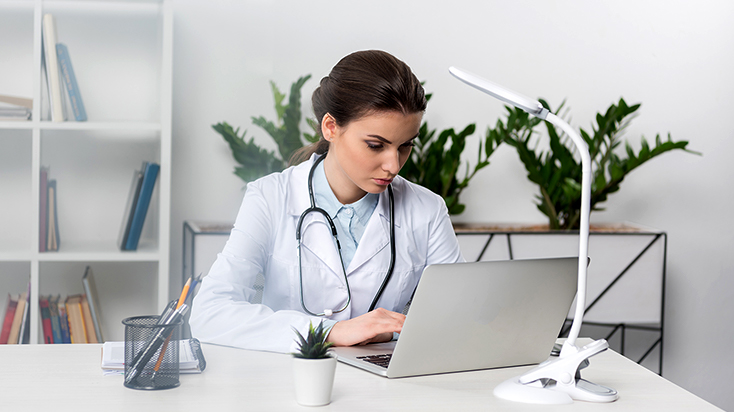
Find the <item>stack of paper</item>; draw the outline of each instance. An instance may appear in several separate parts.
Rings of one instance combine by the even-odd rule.
[[[101,366],[104,375],[116,374],[114,375],[124,374],[125,343],[119,342],[105,342],[102,349],[102,362]],[[200,363],[192,347],[192,340],[179,340],[179,367],[180,373],[201,373]]]

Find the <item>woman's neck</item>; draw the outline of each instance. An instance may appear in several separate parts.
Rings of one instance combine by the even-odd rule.
[[[365,196],[368,193],[356,185],[344,172],[335,161],[328,156],[323,161],[325,175],[329,186],[339,202],[345,205],[351,204],[356,202]]]

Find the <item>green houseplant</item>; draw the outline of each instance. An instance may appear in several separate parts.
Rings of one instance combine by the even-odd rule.
[[[427,188],[443,197],[448,208],[449,214],[458,215],[464,211],[466,205],[459,203],[459,196],[479,170],[489,165],[488,159],[502,142],[502,136],[487,133],[483,143],[480,139],[477,162],[472,169],[468,161],[462,177],[459,170],[462,163],[461,155],[466,145],[467,138],[475,132],[476,125],[472,123],[456,134],[453,128],[446,129],[437,134],[437,129],[429,130],[428,123],[424,122],[421,127],[410,156],[401,170],[400,175],[411,181]],[[429,93],[427,100],[431,97]]]
[[[240,135],[239,128],[235,129],[226,122],[221,122],[212,126],[214,130],[220,134],[230,146],[235,160],[241,165],[236,167],[234,173],[247,183],[270,173],[281,171],[288,166],[288,161],[293,153],[304,145],[303,140],[310,142],[316,142],[319,138],[313,120],[308,121],[314,130],[313,134],[300,132],[300,124],[302,116],[301,107],[301,89],[311,76],[307,75],[301,77],[291,85],[288,102],[284,104],[285,96],[272,80],[270,83],[275,103],[276,121],[266,120],[263,116],[252,117],[253,123],[266,131],[274,140],[278,149],[278,156],[274,152],[263,149],[254,142],[254,138],[246,139],[246,130]]]
[[[458,133],[452,128],[446,129],[437,134],[437,129],[429,129],[427,122],[423,122],[415,146],[400,175],[433,191],[443,197],[451,214],[461,214],[466,207],[459,202],[459,196],[474,175],[489,164],[488,159],[501,142],[495,135],[486,135],[484,142],[480,141],[477,162],[473,170],[467,161],[463,176],[460,170],[462,164],[461,155],[466,145],[467,138],[475,132],[476,124],[470,124]],[[246,130],[240,134],[239,128],[235,129],[224,121],[212,126],[228,143],[235,159],[240,165],[235,168],[235,174],[247,183],[267,174],[285,169],[292,154],[306,143],[318,142],[320,125],[313,119],[306,119],[313,133],[301,132],[300,125],[302,117],[301,104],[301,89],[311,76],[307,75],[301,77],[291,85],[287,104],[283,103],[286,97],[278,88],[274,82],[270,82],[275,103],[276,117],[275,122],[267,120],[262,116],[252,118],[253,123],[266,131],[277,144],[279,154],[266,150],[255,144],[253,138],[246,139]],[[431,94],[427,94],[427,99],[431,99]]]
[[[329,354],[329,348],[334,344],[326,341],[330,328],[325,328],[323,320],[315,327],[310,322],[309,329],[305,337],[294,328],[297,337],[298,351],[293,353],[293,365],[296,399],[299,404],[306,406],[318,406],[330,403],[337,359]]]
[[[578,229],[579,223],[581,191],[581,168],[572,148],[572,144],[551,124],[531,116],[522,110],[505,106],[508,112],[506,119],[498,120],[495,127],[488,129],[487,134],[494,136],[492,140],[501,140],[514,147],[528,174],[528,179],[537,185],[540,193],[536,196],[538,209],[549,219],[549,229]],[[650,145],[645,138],[641,136],[641,147],[637,153],[629,143],[625,142],[625,153],[620,155],[616,149],[621,145],[623,132],[635,116],[640,104],[629,106],[621,97],[617,104],[613,104],[603,113],[597,113],[592,131],[579,130],[588,146],[592,163],[591,210],[604,210],[598,205],[606,200],[610,194],[618,191],[623,180],[632,171],[651,159],[669,151],[678,150],[695,153],[687,149],[688,141],[673,141],[670,136],[665,141],[657,134],[654,147]],[[550,139],[550,149],[545,151],[539,149],[533,137],[536,133],[535,127],[544,122]],[[540,103],[550,110],[549,104],[540,98]]]

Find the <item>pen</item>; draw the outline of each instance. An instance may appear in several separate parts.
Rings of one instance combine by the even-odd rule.
[[[164,310],[161,314],[159,318],[158,324],[164,324],[165,322],[172,313],[178,306],[178,300],[174,300],[169,302]]]
[[[171,339],[173,331],[171,331],[162,346],[158,359],[155,364],[152,378],[154,379],[156,374],[160,368],[166,351]],[[192,277],[188,279],[184,286],[178,301],[176,308],[177,309],[184,305],[189,293],[190,288],[193,280],[194,280],[193,274]]]
[[[158,331],[154,337],[149,341],[145,349],[139,353],[134,360],[129,373],[125,378],[126,384],[131,384],[142,372],[155,353],[167,338],[166,336],[170,337],[172,330],[182,318],[188,309],[188,305],[183,304],[179,306],[166,322],[160,326]]]
[[[186,298],[187,299],[186,303],[190,305],[192,302],[195,291],[196,293],[196,288],[201,281],[202,276],[203,278],[203,273],[199,273],[199,275],[194,277],[188,292],[188,294]]]

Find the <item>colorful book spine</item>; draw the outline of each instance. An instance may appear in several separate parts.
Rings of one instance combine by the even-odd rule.
[[[27,293],[23,292],[20,296],[18,300],[17,305],[14,316],[13,321],[7,343],[10,344],[19,344],[19,334],[21,327],[24,313],[27,302]]]
[[[48,188],[48,214],[47,237],[47,251],[56,251],[59,249],[60,241],[57,207],[57,184],[55,179],[52,179],[47,182]]]
[[[84,274],[82,278],[82,282],[85,294],[87,296],[92,322],[91,322],[97,342],[102,343],[104,342],[104,337],[102,331],[102,314],[95,282],[93,272],[90,266],[87,266]]]
[[[54,122],[62,122],[65,120],[63,103],[61,81],[59,73],[58,59],[56,51],[56,44],[57,42],[55,20],[52,14],[43,14],[43,20],[42,35],[45,66],[49,91],[49,96],[51,111],[51,120]]]
[[[59,319],[61,334],[62,339],[61,342],[66,343],[72,343],[69,325],[69,320],[67,315],[66,310],[63,304],[59,304],[58,307],[59,315]]]
[[[13,321],[17,307],[18,301],[18,295],[15,296],[8,294],[5,316],[4,322],[0,334],[0,344],[7,344],[11,330]]]
[[[84,325],[86,340],[87,343],[99,343],[96,337],[96,335],[88,300],[84,293],[81,297],[81,304],[83,324]]]
[[[71,339],[71,343],[77,344],[78,343],[88,343],[84,321],[80,295],[73,295],[66,298],[66,313],[67,315]]]
[[[41,313],[43,334],[45,344],[54,344],[53,334],[53,330],[51,320],[51,316],[49,306],[49,297],[41,296],[39,300],[39,304]]]
[[[49,297],[48,299],[50,316],[53,339],[53,343],[64,343],[62,336],[60,318],[58,306],[58,302],[61,297],[57,295],[56,297]]]
[[[133,178],[131,185],[120,231],[118,238],[118,246],[122,250],[126,250],[127,245],[127,241],[129,237],[130,228],[134,215],[135,209],[139,196],[142,185],[144,169],[134,171]]]
[[[67,46],[59,42],[56,46],[58,61],[61,71],[61,73],[66,90],[68,92],[69,100],[76,121],[87,121],[87,115],[83,103],[76,78],[74,73]]]
[[[139,240],[155,184],[159,172],[160,166],[155,163],[147,163],[144,174],[142,185],[137,203],[135,206],[135,211],[126,245],[125,250],[137,250]]]
[[[40,171],[40,198],[39,235],[39,252],[46,252],[47,240],[48,210],[48,168],[42,167]]]

